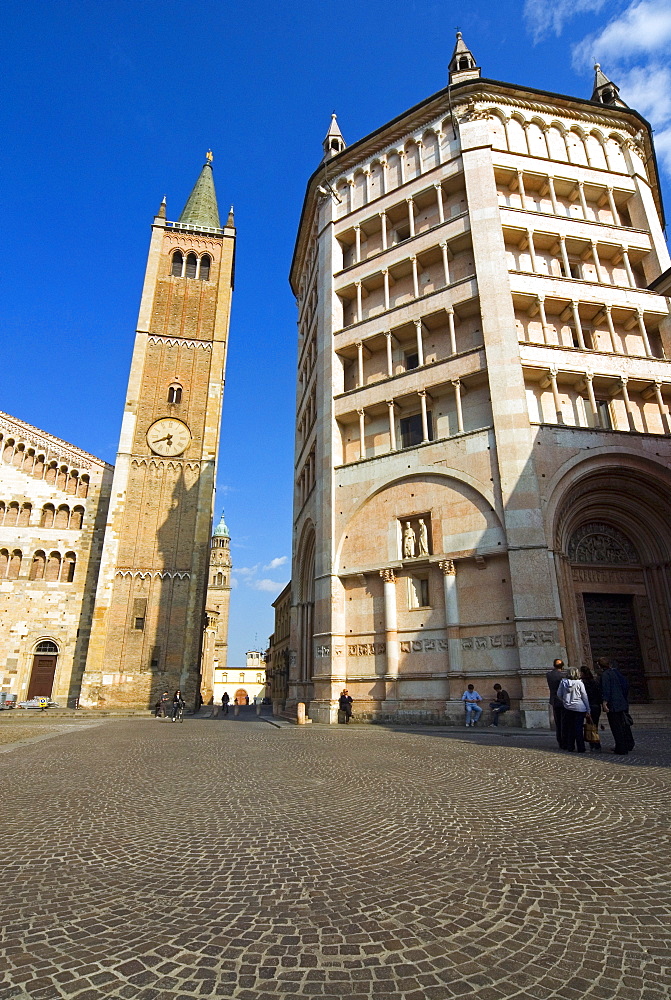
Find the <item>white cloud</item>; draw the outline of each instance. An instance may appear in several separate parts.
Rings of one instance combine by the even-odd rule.
[[[231,587],[234,589],[238,587],[239,586],[239,582],[238,581],[235,577],[231,577]]]
[[[616,81],[626,102],[655,124],[661,124],[671,119],[671,71],[668,66],[659,64],[650,64],[646,66],[638,66],[619,73]],[[656,143],[660,140],[655,136]]]
[[[254,565],[256,566],[250,567],[236,567],[235,572],[237,574],[244,577],[250,577],[254,576],[257,572],[259,568],[259,564]]]
[[[562,32],[565,23],[578,13],[597,12],[604,6],[606,0],[555,0],[551,3],[546,0],[525,0],[524,11],[524,17],[527,27],[536,43],[552,32],[558,37]]]
[[[286,555],[281,557],[277,557],[272,559],[269,564],[264,566],[263,569],[267,571],[276,569],[283,565],[287,562],[288,557]]]
[[[671,45],[671,5],[668,0],[640,0],[630,4],[621,15],[614,18],[600,31],[587,36],[573,48],[573,63],[578,68],[588,65],[594,58],[600,62],[620,65],[641,56],[662,56]]]
[[[660,164],[667,173],[671,176],[671,125],[663,129],[655,132],[655,147],[658,159]]]
[[[275,592],[279,593],[286,585],[287,581],[278,583],[266,578],[249,582],[251,586],[258,591]]]

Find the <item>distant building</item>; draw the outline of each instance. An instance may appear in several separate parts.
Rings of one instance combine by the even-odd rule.
[[[259,651],[247,651],[245,667],[230,667],[222,671],[216,671],[214,686],[214,704],[221,704],[221,698],[226,690],[229,694],[231,706],[237,700],[238,704],[244,705],[247,697],[251,705],[256,697],[265,698],[266,676],[266,667],[264,654]]]
[[[275,711],[280,711],[284,709],[288,695],[290,652],[291,607],[291,582],[283,590],[273,604],[275,616],[275,625],[273,634],[270,639],[267,655],[267,696],[271,700]]]
[[[231,588],[231,573],[230,536],[223,513],[213,533],[211,541],[210,562],[205,614],[207,621],[203,643],[201,682],[201,693],[204,704],[210,704],[213,699],[215,679],[226,671],[228,651],[228,630]]]
[[[545,672],[556,655],[577,666],[608,655],[628,674],[634,701],[671,700],[671,419],[671,329],[667,279],[656,289],[654,280],[670,267],[651,129],[597,66],[592,96],[585,100],[483,78],[460,33],[449,67],[449,85],[347,148],[334,116],[324,143],[324,159],[308,182],[291,272],[299,319],[289,705],[304,702],[315,721],[335,722],[339,690],[347,683],[360,719],[461,720],[464,684],[473,680],[486,698],[498,680],[512,696],[514,710],[507,717],[530,727],[548,725]]]
[[[92,610],[113,473],[113,467],[80,449],[3,412],[0,419],[0,690],[8,699],[22,701],[38,695],[50,697],[63,706],[76,706],[88,649]]]

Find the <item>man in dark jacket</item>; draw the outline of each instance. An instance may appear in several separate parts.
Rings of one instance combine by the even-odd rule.
[[[635,744],[628,718],[629,713],[628,692],[629,685],[626,677],[616,668],[612,666],[607,658],[599,658],[596,665],[602,670],[601,687],[604,710],[607,714],[609,725],[615,741],[614,754],[625,755],[634,748]]]
[[[555,733],[558,745],[562,748],[562,729],[563,707],[561,701],[557,696],[558,687],[565,675],[564,662],[558,658],[553,661],[553,666],[551,670],[547,671],[546,678],[549,690],[549,705],[554,717],[555,727]]]

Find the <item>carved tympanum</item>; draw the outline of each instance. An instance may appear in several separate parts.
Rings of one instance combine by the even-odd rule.
[[[569,543],[569,557],[573,563],[614,565],[623,564],[636,564],[640,561],[637,553],[633,545],[626,535],[611,525],[601,522],[590,522],[583,525],[574,532]]]

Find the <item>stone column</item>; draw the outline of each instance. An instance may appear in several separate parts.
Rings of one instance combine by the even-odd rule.
[[[380,213],[381,227],[381,233],[382,249],[386,251],[388,247],[387,226],[387,216],[385,211]],[[384,170],[382,174],[384,180]]]
[[[527,230],[527,237],[529,248],[531,262],[531,266],[532,272],[537,273],[538,271],[537,264],[534,241],[534,235],[532,230]]]
[[[518,185],[520,196],[521,208],[526,210],[526,196],[524,183],[523,176],[523,172],[518,169],[517,173]]]
[[[571,307],[575,326],[579,345],[582,350],[586,349],[583,332],[579,312],[579,304],[576,300],[572,300]]]
[[[446,241],[440,243],[442,255],[444,271],[445,285],[450,286],[449,255],[448,246]]]
[[[424,365],[423,338],[422,337],[422,320],[415,320],[416,336],[418,359],[418,364],[420,367]]]
[[[419,297],[419,289],[418,272],[417,257],[415,256],[410,257],[412,268],[413,290],[413,294],[415,299]]]
[[[462,668],[461,650],[459,634],[459,617],[458,598],[456,582],[456,567],[452,559],[440,561],[439,566],[443,574],[446,627],[448,646],[448,660],[450,672],[461,672]]]
[[[436,192],[438,213],[439,217],[439,222],[440,224],[444,223],[445,219],[444,210],[444,203],[442,186],[439,182],[434,185]]]
[[[396,681],[398,677],[399,663],[399,649],[397,623],[396,585],[394,569],[384,569],[379,571],[383,580],[386,657],[386,680]]]
[[[422,432],[422,440],[424,444],[429,440],[428,421],[426,398],[427,394],[426,390],[420,390],[419,393],[421,410]]]
[[[412,198],[407,198],[406,200],[408,208],[408,216],[410,235],[411,238],[415,236],[415,222],[414,207],[414,203]]]
[[[395,405],[393,400],[387,400],[389,424],[390,442],[390,450],[394,452],[397,448],[395,428]]]
[[[577,182],[579,198],[584,219],[588,221],[588,216],[587,205],[584,192],[584,184],[581,180]]]
[[[611,306],[607,304],[604,308],[605,315],[608,327],[611,344],[613,353],[622,353],[618,350],[617,343],[617,338],[613,323]]]
[[[628,424],[630,431],[636,431],[632,406],[627,387],[628,380],[628,376],[621,376],[620,380],[621,386],[621,390],[626,409]]]
[[[387,373],[389,377],[393,376],[393,364],[392,341],[392,335],[391,331],[385,331],[386,348],[387,362]]]
[[[361,229],[360,225],[355,225],[355,262],[358,263],[361,261]]]
[[[584,381],[587,391],[591,409],[594,419],[594,425],[599,428],[600,425],[599,412],[593,388],[593,373],[588,370],[584,376]]]
[[[553,213],[555,215],[559,215],[557,199],[556,198],[556,194],[553,177],[548,176],[548,186]]]
[[[643,310],[639,308],[637,311],[637,320],[639,328],[644,344],[645,353],[648,358],[653,356],[651,349],[648,335],[644,320],[644,315]]]
[[[621,247],[622,257],[626,272],[628,281],[631,288],[637,287],[631,266],[628,252],[628,248],[624,246]]]
[[[571,276],[570,265],[566,248],[565,239],[562,235],[559,239],[560,250],[565,273],[565,277],[570,278]]]
[[[609,205],[613,218],[614,224],[621,227],[621,221],[614,198],[613,189],[612,187],[607,187],[607,196]]]
[[[605,283],[603,270],[602,269],[600,260],[598,254],[598,250],[596,240],[591,240],[591,250],[596,271],[597,281],[601,283]]]
[[[455,403],[458,429],[458,433],[464,433],[462,402],[462,386],[460,378],[452,381],[455,394]]]
[[[365,413],[364,409],[360,408],[356,410],[359,416],[359,427],[360,449],[360,459],[364,459],[366,457],[365,436]]]
[[[358,384],[356,388],[362,387],[364,384],[363,352],[363,343],[360,341],[356,343],[357,353]]]
[[[454,318],[454,308],[451,306],[446,309],[448,319],[448,323],[451,352],[454,356],[457,352],[456,336]]]
[[[671,422],[669,416],[668,408],[664,403],[663,397],[661,392],[662,384],[660,381],[655,381],[654,386],[654,392],[659,410],[663,425],[667,434],[671,433]]]
[[[545,308],[545,301],[544,296],[537,296],[537,302],[541,320],[543,341],[547,346],[548,341],[547,318]]]
[[[561,405],[561,401],[559,395],[557,383],[557,368],[551,368],[548,374],[548,377],[550,382],[554,403],[558,423],[564,423]]]
[[[363,317],[362,316],[362,282],[357,280],[356,284],[357,306],[357,322],[361,322]]]
[[[384,307],[385,311],[388,311],[390,307],[390,291],[389,272],[388,268],[384,268],[382,271],[384,286]]]

